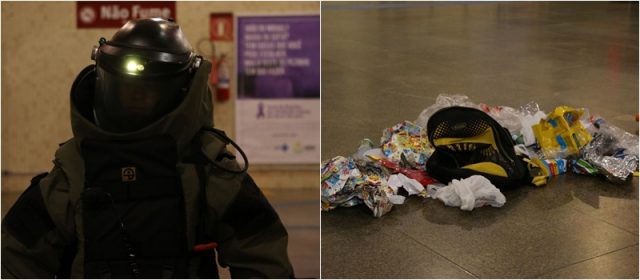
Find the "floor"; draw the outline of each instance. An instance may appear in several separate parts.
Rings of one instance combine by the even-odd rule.
[[[320,231],[319,233],[320,215],[318,212],[318,194],[317,190],[275,190],[269,189],[263,191],[272,205],[278,213],[289,234],[289,257],[294,268],[294,273],[297,278],[320,278],[320,255],[319,251],[320,245]],[[19,176],[3,176],[2,181],[3,187],[9,185],[27,185],[32,176],[28,175],[23,175]],[[3,218],[18,197],[20,193],[2,192],[2,214]],[[228,269],[220,268],[220,278],[231,278]]]
[[[421,111],[432,104],[440,93],[463,94],[478,102],[515,107],[534,101],[547,112],[560,105],[582,107],[631,133],[638,133],[638,124],[634,118],[638,111],[638,3],[545,3],[478,3],[364,2],[346,3],[324,2],[322,8],[322,160],[353,154],[364,137],[377,142],[384,129],[404,120],[415,120]],[[638,278],[638,177],[622,185],[614,185],[600,178],[569,174],[552,179],[547,186],[540,188],[525,186],[506,193],[507,203],[501,208],[486,207],[467,212],[445,206],[441,201],[411,197],[381,218],[374,218],[365,205],[322,212],[322,278]]]

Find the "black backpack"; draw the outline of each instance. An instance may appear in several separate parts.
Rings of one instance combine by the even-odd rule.
[[[544,185],[546,181],[544,176],[531,176],[529,170],[528,157],[516,155],[511,134],[496,121],[483,111],[473,108],[455,106],[442,109],[433,114],[429,119],[426,128],[428,139],[435,150],[426,163],[426,170],[434,178],[443,183],[447,183],[454,179],[467,178],[474,175],[481,175],[487,178],[497,187],[501,189],[512,188],[524,184]]]

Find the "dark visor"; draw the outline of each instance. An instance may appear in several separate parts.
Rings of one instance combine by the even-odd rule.
[[[96,60],[98,64],[107,71],[124,75],[133,76],[137,76],[141,78],[155,78],[165,76],[173,76],[188,69],[195,57],[194,53],[175,54],[164,52],[159,52],[146,50],[126,49],[111,45],[108,43],[100,47]]]

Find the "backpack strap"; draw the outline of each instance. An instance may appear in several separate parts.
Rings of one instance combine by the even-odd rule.
[[[522,159],[525,162],[530,174],[543,174],[541,175],[531,176],[531,183],[535,186],[543,186],[547,184],[547,179],[550,175],[544,170],[546,170],[540,160],[536,159],[532,159],[523,156]]]

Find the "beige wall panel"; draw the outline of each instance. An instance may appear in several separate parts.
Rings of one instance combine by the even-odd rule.
[[[71,84],[80,70],[91,63],[90,52],[101,36],[111,38],[116,28],[98,29],[76,29],[75,2],[2,2],[2,68],[1,72],[2,78],[2,170],[14,173],[31,173],[47,171],[52,167],[51,161],[58,144],[72,137],[69,119],[69,92]],[[176,2],[177,19],[191,43],[206,55],[211,52],[207,41],[209,34],[209,14],[213,12],[231,12],[239,14],[319,13],[319,2]],[[265,188],[317,188],[319,184],[318,164],[295,169],[280,167],[274,170],[264,165],[250,170],[258,184]],[[235,86],[234,81],[230,101],[214,105],[214,119],[216,126],[234,136],[234,108]],[[229,62],[233,62],[233,43],[222,43],[217,49],[229,53]]]

